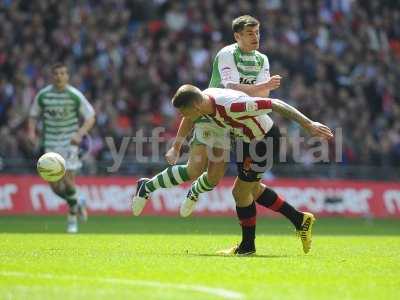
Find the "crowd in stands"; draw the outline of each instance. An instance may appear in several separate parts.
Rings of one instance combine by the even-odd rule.
[[[26,140],[26,119],[35,94],[50,82],[50,65],[61,60],[70,68],[71,84],[83,92],[95,108],[97,116],[95,128],[91,132],[89,161],[110,160],[110,148],[104,137],[112,137],[118,146],[124,137],[133,137],[140,128],[148,136],[155,127],[165,127],[164,138],[171,139],[175,134],[180,118],[169,102],[178,85],[190,82],[204,89],[208,86],[213,58],[219,49],[234,42],[231,26],[232,20],[239,15],[250,14],[259,19],[261,36],[260,50],[269,57],[272,75],[278,74],[283,77],[281,87],[270,95],[289,102],[314,119],[323,122],[335,130],[342,129],[343,139],[343,164],[392,165],[400,165],[400,88],[395,86],[400,83],[400,5],[398,0],[260,0],[256,1],[232,0],[171,1],[163,0],[83,0],[69,1],[47,0],[40,1],[0,0],[0,155],[3,165],[14,159],[32,159],[37,153]],[[274,119],[289,136],[296,126],[274,115]],[[135,146],[133,142],[129,145],[127,161],[135,159]],[[150,156],[152,149],[145,146],[144,151]]]

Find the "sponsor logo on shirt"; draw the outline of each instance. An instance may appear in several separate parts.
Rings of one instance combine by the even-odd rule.
[[[252,79],[240,77],[240,84],[255,84],[256,80],[257,79]]]

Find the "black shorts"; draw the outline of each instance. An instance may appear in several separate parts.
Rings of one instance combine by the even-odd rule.
[[[273,125],[269,132],[265,135],[263,139],[249,143],[238,141],[236,143],[236,161],[239,179],[249,182],[255,182],[260,180],[265,171],[271,169],[273,165],[277,160],[279,156],[279,145],[280,133],[279,128],[275,125]]]

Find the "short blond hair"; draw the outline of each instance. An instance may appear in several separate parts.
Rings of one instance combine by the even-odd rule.
[[[183,108],[192,106],[192,104],[196,102],[200,102],[202,99],[202,95],[200,89],[194,86],[189,84],[185,84],[180,87],[175,94],[172,99],[172,105],[176,108]]]

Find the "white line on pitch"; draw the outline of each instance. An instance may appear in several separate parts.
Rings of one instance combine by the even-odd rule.
[[[94,281],[106,283],[110,283],[131,285],[152,287],[159,288],[165,288],[199,292],[203,293],[217,296],[228,299],[243,299],[244,295],[238,292],[228,290],[221,288],[213,288],[205,286],[199,285],[182,284],[166,283],[156,281],[138,280],[132,279],[110,278],[109,277],[103,278],[90,277],[67,275],[60,275],[43,273],[33,274],[35,273],[30,273],[6,271],[0,271],[0,276],[17,277],[29,277],[33,278],[54,279],[66,280],[85,281]]]

